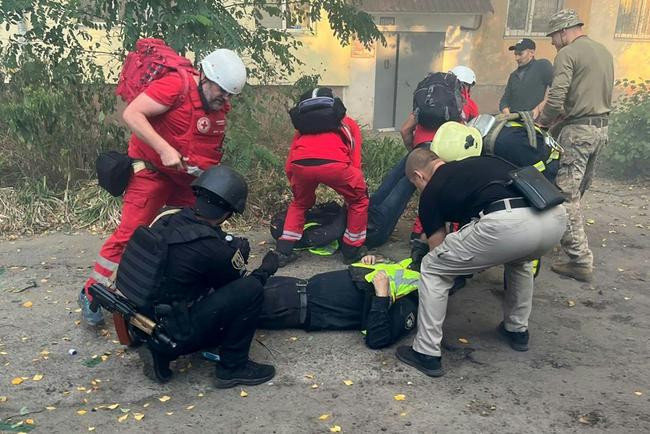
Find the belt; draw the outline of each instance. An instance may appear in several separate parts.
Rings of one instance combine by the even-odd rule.
[[[296,284],[299,297],[300,305],[300,310],[299,319],[301,325],[305,325],[307,317],[307,294],[306,289],[308,281],[302,280]]]
[[[512,209],[521,208],[525,208],[530,206],[528,202],[525,198],[521,197],[515,198],[508,198],[496,201],[492,203],[479,212],[479,216],[482,217],[493,212]]]
[[[608,125],[608,115],[595,115],[593,116],[586,116],[578,118],[569,119],[564,122],[565,125],[592,125],[600,128],[604,127]]]

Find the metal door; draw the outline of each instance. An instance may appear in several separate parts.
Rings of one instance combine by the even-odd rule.
[[[428,72],[437,71],[441,69],[445,33],[439,32],[425,32],[421,33],[402,32],[398,33],[384,33],[387,43],[386,48],[378,43],[375,84],[375,100],[373,125],[374,129],[391,128],[399,128],[412,110],[412,96],[418,82],[422,80]]]
[[[397,57],[398,37],[398,33],[385,33],[386,45],[377,44],[375,85],[374,108],[373,125],[374,129],[391,128],[395,126],[395,96],[397,72]]]

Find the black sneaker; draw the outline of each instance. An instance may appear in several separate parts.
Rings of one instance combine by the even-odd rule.
[[[523,352],[528,351],[529,333],[527,330],[523,332],[511,332],[506,330],[503,322],[501,322],[498,327],[498,332],[508,340],[508,342],[512,349]]]
[[[416,351],[410,346],[399,346],[396,351],[396,357],[404,363],[414,367],[420,371],[431,377],[439,377],[445,374],[441,366],[441,357],[431,356],[420,353]]]
[[[143,345],[137,348],[137,351],[143,364],[143,372],[145,376],[153,381],[161,384],[169,381],[172,376],[172,372],[169,367],[170,359],[162,354],[152,350]]]
[[[276,253],[278,257],[278,266],[281,268],[297,260],[298,259],[298,255],[296,252],[292,251],[290,253],[286,254],[276,250]]]
[[[343,262],[347,265],[349,265],[360,261],[362,257],[366,256],[368,253],[367,246],[360,246],[358,247],[350,246],[344,243],[341,243],[341,251],[343,255]]]
[[[248,360],[244,365],[234,368],[226,368],[219,362],[216,363],[215,373],[216,377],[215,387],[221,389],[231,388],[240,385],[256,385],[261,384],[270,380],[275,376],[275,368],[271,365],[261,364]]]
[[[453,295],[455,293],[466,286],[466,277],[464,276],[456,276],[454,279],[454,283],[452,287],[449,291],[449,296]]]
[[[423,232],[411,232],[410,237],[410,241],[417,240],[421,240]]]

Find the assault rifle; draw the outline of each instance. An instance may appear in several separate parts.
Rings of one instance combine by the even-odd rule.
[[[134,304],[124,297],[112,291],[104,285],[96,283],[88,288],[89,293],[92,297],[92,301],[90,307],[92,311],[97,311],[100,306],[111,312],[121,315],[125,321],[158,341],[175,349],[177,345],[164,331],[161,326],[149,318],[137,312],[137,308]],[[118,328],[116,323],[116,329]]]

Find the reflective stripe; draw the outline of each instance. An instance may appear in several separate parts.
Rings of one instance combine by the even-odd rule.
[[[106,286],[111,286],[113,282],[108,278],[102,275],[94,269],[90,277],[96,281],[97,282]]]
[[[394,301],[416,290],[418,281],[420,277],[420,273],[416,271],[407,268],[413,260],[410,257],[396,264],[383,264],[367,265],[359,262],[351,265],[358,268],[365,268],[373,270],[365,275],[364,279],[370,283],[379,271],[385,271],[389,278],[389,282],[391,298]]]
[[[366,232],[365,230],[359,233],[352,233],[347,230],[346,230],[343,237],[346,238],[351,241],[355,241],[364,240],[366,237]]]
[[[284,232],[283,230],[282,236],[278,239],[291,240],[299,240],[302,238],[302,234],[285,230]]]
[[[546,167],[543,161],[538,161],[537,163],[533,164],[533,168],[534,166],[539,172],[543,172],[544,171]]]
[[[110,271],[115,271],[117,268],[119,264],[109,260],[101,256],[97,256],[96,263],[102,267]]]

